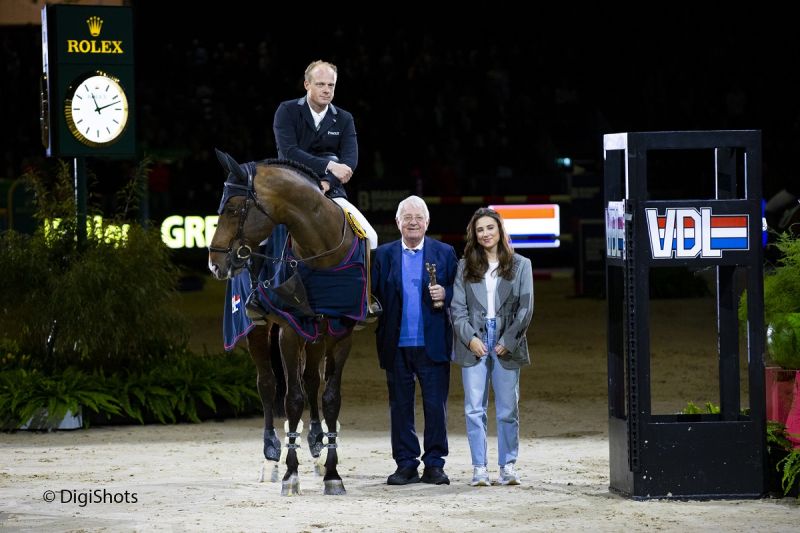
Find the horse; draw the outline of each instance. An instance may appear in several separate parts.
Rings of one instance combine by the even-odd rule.
[[[240,165],[228,154],[217,151],[217,155],[227,175],[216,229],[209,246],[209,269],[216,279],[222,280],[234,278],[256,254],[254,250],[282,223],[291,235],[291,259],[268,257],[272,262],[283,262],[295,267],[299,263],[317,273],[339,267],[352,252],[359,239],[346,214],[337,204],[324,196],[312,171],[297,163],[285,160],[268,160]],[[297,451],[302,425],[301,419],[307,392],[313,392],[308,397],[312,427],[318,419],[316,392],[320,384],[320,366],[323,361],[325,387],[322,396],[322,409],[325,432],[314,441],[327,454],[324,461],[324,495],[346,494],[343,482],[337,471],[338,457],[337,451],[338,421],[341,404],[342,373],[352,345],[352,332],[357,320],[347,318],[337,321],[326,315],[315,317],[315,328],[322,328],[316,342],[311,342],[296,326],[291,316],[278,312],[270,312],[265,317],[267,329],[273,322],[280,326],[279,342],[286,382],[285,410],[286,416],[286,471],[282,481],[281,495],[300,494]],[[274,432],[271,403],[275,390],[275,379],[268,359],[262,354],[268,354],[269,335],[259,334],[251,340],[251,354],[258,370],[258,389],[264,409],[265,430],[264,439],[265,459],[278,462],[273,450],[280,445]],[[362,266],[361,272],[366,279],[366,271]],[[268,447],[274,453],[267,457]],[[253,350],[254,339],[258,349]]]

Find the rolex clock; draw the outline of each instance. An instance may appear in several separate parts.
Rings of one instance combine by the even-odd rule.
[[[81,75],[68,87],[65,100],[64,109],[67,127],[74,138],[84,145],[96,148],[108,146],[118,140],[125,130],[128,123],[129,113],[128,100],[124,89],[118,79],[102,71],[98,70]]]
[[[89,157],[130,158],[136,156],[136,101],[135,92],[133,26],[132,8],[125,6],[83,6],[71,2],[43,6],[42,11],[42,80],[40,112],[43,144],[48,157]]]

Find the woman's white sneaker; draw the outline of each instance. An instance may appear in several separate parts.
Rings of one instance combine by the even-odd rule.
[[[483,466],[475,466],[473,472],[473,477],[470,483],[471,486],[490,486],[490,481],[487,467]]]
[[[497,483],[501,485],[520,485],[520,478],[515,468],[515,463],[508,463],[500,468]]]

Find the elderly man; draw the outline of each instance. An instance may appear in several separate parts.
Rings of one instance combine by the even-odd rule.
[[[391,486],[419,482],[420,445],[415,428],[415,379],[419,381],[423,400],[424,428],[423,452],[421,457],[424,467],[421,482],[436,484],[450,484],[443,468],[448,451],[447,430],[447,403],[453,335],[449,315],[449,309],[458,261],[453,247],[425,236],[430,220],[428,208],[422,198],[411,196],[399,203],[396,215],[396,222],[402,239],[378,247],[372,267],[372,290],[384,306],[376,331],[376,339],[380,365],[386,372],[390,404],[392,453],[398,469],[386,480]]]

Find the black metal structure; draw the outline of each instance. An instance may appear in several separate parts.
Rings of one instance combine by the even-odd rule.
[[[681,131],[608,134],[604,136],[606,229],[606,288],[608,311],[608,361],[610,489],[635,499],[668,498],[756,498],[764,493],[766,446],[763,349],[764,345],[761,179],[761,131]],[[650,268],[673,267],[711,267],[716,270],[720,414],[686,415],[660,415],[651,413],[649,294]],[[652,199],[648,184],[648,156],[655,150],[669,157],[673,150],[705,150],[713,160],[714,198],[675,200]],[[737,279],[744,279],[748,295],[747,326],[747,376],[749,383],[749,412],[742,414],[739,382],[738,299]]]

